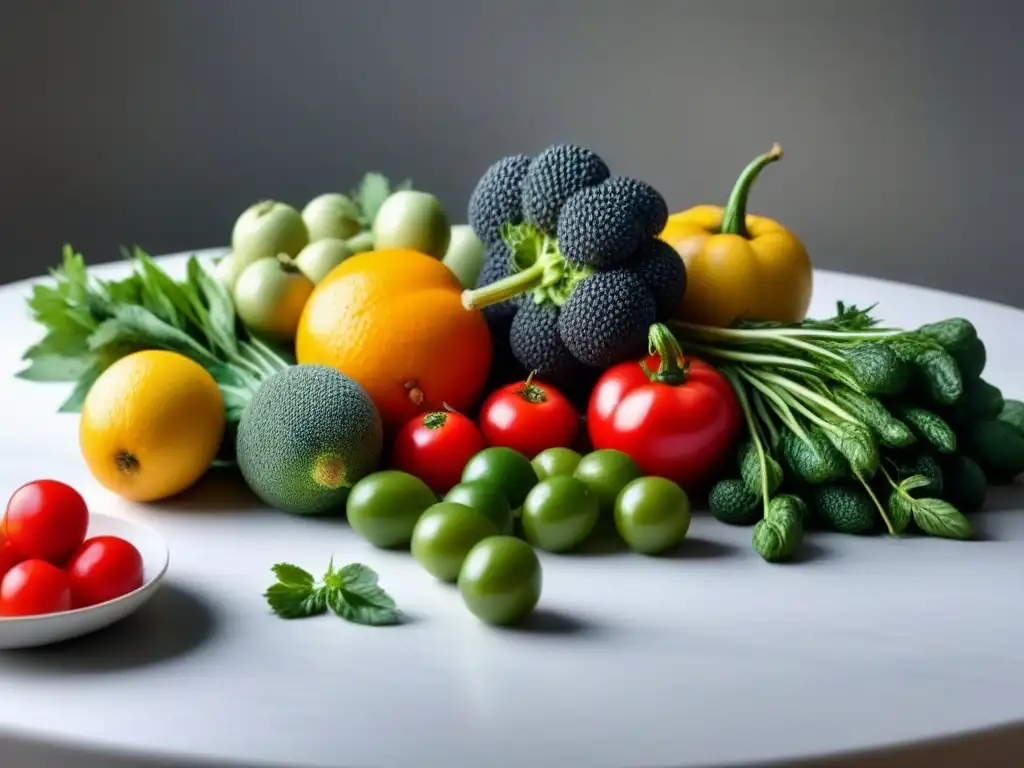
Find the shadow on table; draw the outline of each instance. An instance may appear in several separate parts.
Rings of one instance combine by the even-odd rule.
[[[142,756],[134,754],[118,755],[91,746],[66,743],[54,743],[44,736],[29,736],[0,729],[0,750],[4,768],[62,768],[73,766],[77,768],[245,768],[244,764],[224,761],[212,761],[204,758],[201,763],[189,759],[158,756]]]
[[[157,506],[177,514],[183,512],[218,512],[242,510],[267,509],[266,505],[249,489],[237,468],[231,467],[218,467],[209,470],[197,483],[185,491],[169,499],[159,502]]]
[[[145,606],[119,623],[89,635],[45,647],[4,651],[0,656],[0,670],[29,675],[50,673],[75,674],[105,673],[160,664],[194,651],[216,634],[216,621],[212,610],[201,598],[175,583],[165,583]]]
[[[922,744],[904,745],[829,758],[758,764],[750,768],[964,768],[1004,768],[1021,765],[1021,755],[1024,751],[1024,723],[1015,723],[957,736],[934,740]]]

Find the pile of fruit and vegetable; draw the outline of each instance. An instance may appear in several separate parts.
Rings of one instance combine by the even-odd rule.
[[[874,308],[838,305],[834,317],[807,318],[812,292],[812,262],[799,238],[776,221],[746,213],[754,181],[783,154],[777,145],[744,168],[724,206],[702,205],[676,213],[652,185],[615,172],[590,148],[560,143],[533,155],[508,155],[485,169],[469,199],[465,224],[453,223],[436,196],[371,172],[351,194],[324,193],[301,208],[277,201],[257,202],[237,218],[228,254],[213,264],[190,258],[183,279],[173,278],[140,249],[126,254],[133,269],[123,280],[98,280],[70,246],[48,282],[35,285],[28,305],[47,334],[26,352],[23,379],[75,383],[62,411],[79,414],[81,453],[96,481],[128,500],[151,503],[190,488],[211,466],[234,466],[261,501],[290,515],[338,516],[373,547],[408,550],[429,576],[456,585],[469,611],[490,624],[519,622],[539,603],[543,581],[538,551],[563,554],[609,540],[648,557],[685,545],[693,503],[726,525],[750,527],[752,548],[767,562],[799,561],[804,539],[820,529],[853,535],[972,537],[971,514],[984,507],[987,489],[1024,472],[1024,405],[985,379],[986,348],[969,319],[957,317],[911,329],[887,327]],[[275,614],[289,619],[331,611],[354,622],[393,624],[401,615],[369,567],[331,564],[320,578],[295,565],[278,563],[266,599]],[[0,597],[32,567],[51,580],[63,606],[62,562],[36,553],[4,577]]]

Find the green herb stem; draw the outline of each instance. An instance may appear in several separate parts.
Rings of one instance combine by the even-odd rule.
[[[723,373],[728,378],[736,393],[754,447],[758,455],[762,490],[763,517],[767,516],[769,501],[769,492],[767,460],[764,447],[760,437],[758,428],[747,397],[744,384],[732,369],[726,369]]]
[[[754,352],[745,352],[708,345],[698,342],[688,341],[687,348],[702,357],[715,358],[744,364],[771,367],[782,367],[815,372],[819,372],[820,368],[812,362],[793,357],[770,355]]]
[[[798,395],[822,409],[830,412],[839,418],[858,425],[863,425],[858,419],[832,401],[822,396],[808,388],[790,379],[767,371],[763,371],[758,374],[768,382],[788,390],[792,393]]]

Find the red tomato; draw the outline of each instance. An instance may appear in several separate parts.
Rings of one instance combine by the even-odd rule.
[[[13,546],[3,533],[0,531],[0,580],[2,580],[3,576],[13,567],[23,559],[17,552]]]
[[[534,380],[531,374],[525,381],[507,385],[493,392],[483,404],[480,414],[481,429],[488,445],[512,448],[531,459],[544,450],[555,447],[570,447],[574,444],[579,428],[579,416],[569,400],[550,385]]]
[[[392,452],[392,466],[420,478],[438,494],[446,493],[449,489],[460,482],[463,469],[471,457],[484,448],[483,438],[472,420],[458,413],[450,411],[434,411],[416,417],[406,424],[397,435]]]
[[[66,567],[70,585],[73,606],[77,608],[94,605],[118,598],[141,587],[143,583],[143,562],[140,552],[129,542],[116,536],[98,536],[85,540]]]
[[[49,562],[38,559],[30,559],[21,562],[9,570],[0,583],[0,616],[25,616],[59,612],[69,610],[71,606],[71,595],[68,576],[64,571]]]
[[[587,419],[588,430],[594,449],[615,449],[630,455],[646,474],[669,478],[689,490],[702,484],[734,447],[743,416],[734,391],[726,378],[714,368],[699,359],[689,359],[688,371],[681,368],[682,356],[679,346],[663,326],[652,328],[652,340],[667,360],[676,359],[678,363],[662,365],[662,354],[649,355],[642,363],[628,362],[613,366],[601,376],[591,394]]]
[[[6,535],[15,548],[27,559],[40,559],[62,566],[81,544],[85,537],[88,524],[88,509],[85,501],[77,491],[66,484],[53,480],[38,480],[24,485],[17,489],[8,501],[4,521]]]

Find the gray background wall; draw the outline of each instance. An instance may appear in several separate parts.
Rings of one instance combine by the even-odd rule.
[[[346,0],[2,0],[0,12],[0,282],[39,273],[58,257],[60,244],[70,240],[93,261],[112,260],[120,243],[138,243],[154,254],[223,244],[239,211],[262,196],[302,203],[321,191],[348,189],[365,170],[378,169],[436,192],[458,218],[477,176],[489,162],[508,152],[538,150],[551,141],[572,140],[595,147],[618,171],[645,178],[661,189],[674,208],[723,200],[736,173],[749,158],[780,140],[788,155],[763,177],[752,204],[798,231],[821,267],[914,281],[1024,306],[1020,184],[1024,176],[1024,109],[1021,105],[1024,7],[1012,0],[668,0],[353,2]]]

